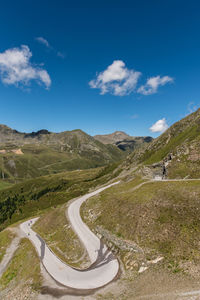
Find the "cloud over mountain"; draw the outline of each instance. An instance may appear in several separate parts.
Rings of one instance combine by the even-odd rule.
[[[155,123],[149,128],[151,132],[156,132],[154,133],[158,132],[162,132],[161,133],[168,129],[169,126],[168,125],[165,118],[159,120]]]

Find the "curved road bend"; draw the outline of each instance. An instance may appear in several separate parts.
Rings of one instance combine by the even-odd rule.
[[[44,266],[50,275],[59,283],[68,287],[79,289],[93,289],[101,287],[109,283],[117,276],[119,269],[119,262],[107,248],[90,230],[82,220],[80,216],[80,205],[89,198],[120,182],[116,182],[105,187],[101,188],[96,191],[83,196],[74,201],[69,207],[68,210],[69,219],[74,230],[75,231],[88,252],[92,264],[87,270],[78,270],[69,266],[60,260],[48,247],[42,238],[30,228],[38,218],[33,219],[25,222],[20,225],[21,230],[24,232],[34,245]]]

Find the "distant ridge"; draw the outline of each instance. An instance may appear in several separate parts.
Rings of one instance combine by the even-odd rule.
[[[104,144],[111,144],[115,145],[120,149],[124,151],[128,151],[131,152],[136,148],[141,146],[144,144],[151,142],[153,139],[153,138],[149,136],[145,137],[136,136],[136,137],[131,136],[122,131],[115,131],[115,132],[110,134],[104,135],[98,135],[94,136],[94,138]]]
[[[110,163],[114,163],[124,158],[126,154],[114,145],[105,145],[79,129],[57,133],[50,132],[45,129],[30,133],[24,133],[13,129],[5,125],[1,124],[0,127],[0,178],[16,178],[20,179],[38,177],[38,176],[61,172],[69,170],[85,169],[97,167],[106,165]]]

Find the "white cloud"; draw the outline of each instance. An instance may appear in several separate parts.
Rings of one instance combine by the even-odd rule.
[[[165,131],[169,127],[167,123],[165,118],[164,118],[160,120],[159,120],[149,128],[151,132],[161,132],[161,133]]]
[[[168,83],[172,83],[174,79],[168,76],[159,77],[161,76],[156,76],[148,79],[145,85],[143,85],[139,88],[137,92],[142,94],[144,95],[148,95],[153,94],[157,92],[159,86],[163,86]]]
[[[110,93],[117,96],[121,96],[129,94],[135,90],[137,83],[139,78],[142,73],[137,71],[132,70],[127,68],[122,60],[117,60],[107,67],[107,69],[101,72],[96,74],[96,79],[90,81],[89,84],[91,88],[96,88],[100,89],[100,94]],[[149,78],[145,84],[141,86],[137,89],[137,93],[143,94],[144,95],[148,95],[156,93],[159,87],[159,86],[163,86],[168,83],[172,83],[174,81],[172,77],[166,76],[161,77],[160,75]]]
[[[100,89],[100,94],[110,93],[118,96],[122,96],[130,93],[134,90],[136,86],[141,73],[133,70],[129,70],[129,69],[125,67],[125,63],[124,62],[120,60],[116,60],[104,71],[98,74],[97,75],[96,79],[90,81],[89,84],[91,88],[96,88]]]
[[[51,48],[50,44],[49,43],[45,38],[41,37],[36,37],[35,39],[40,43],[46,46],[47,48]]]
[[[43,83],[48,89],[51,84],[51,80],[49,75],[46,70],[43,69],[31,64],[30,59],[33,56],[28,46],[23,45],[19,48],[15,48],[9,49],[2,53],[0,53],[0,71],[1,79],[4,84],[12,85],[20,85],[18,84],[28,85],[31,80],[35,80],[39,83]]]

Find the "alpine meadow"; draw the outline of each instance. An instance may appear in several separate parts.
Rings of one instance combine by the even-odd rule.
[[[195,0],[188,1],[170,0],[166,2],[149,0],[101,1],[61,0],[41,1],[9,0],[1,3],[0,18],[0,34],[1,38],[0,55],[0,138],[0,299],[7,300],[191,300],[200,300],[200,96],[199,83],[200,61],[199,57],[200,3]]]

